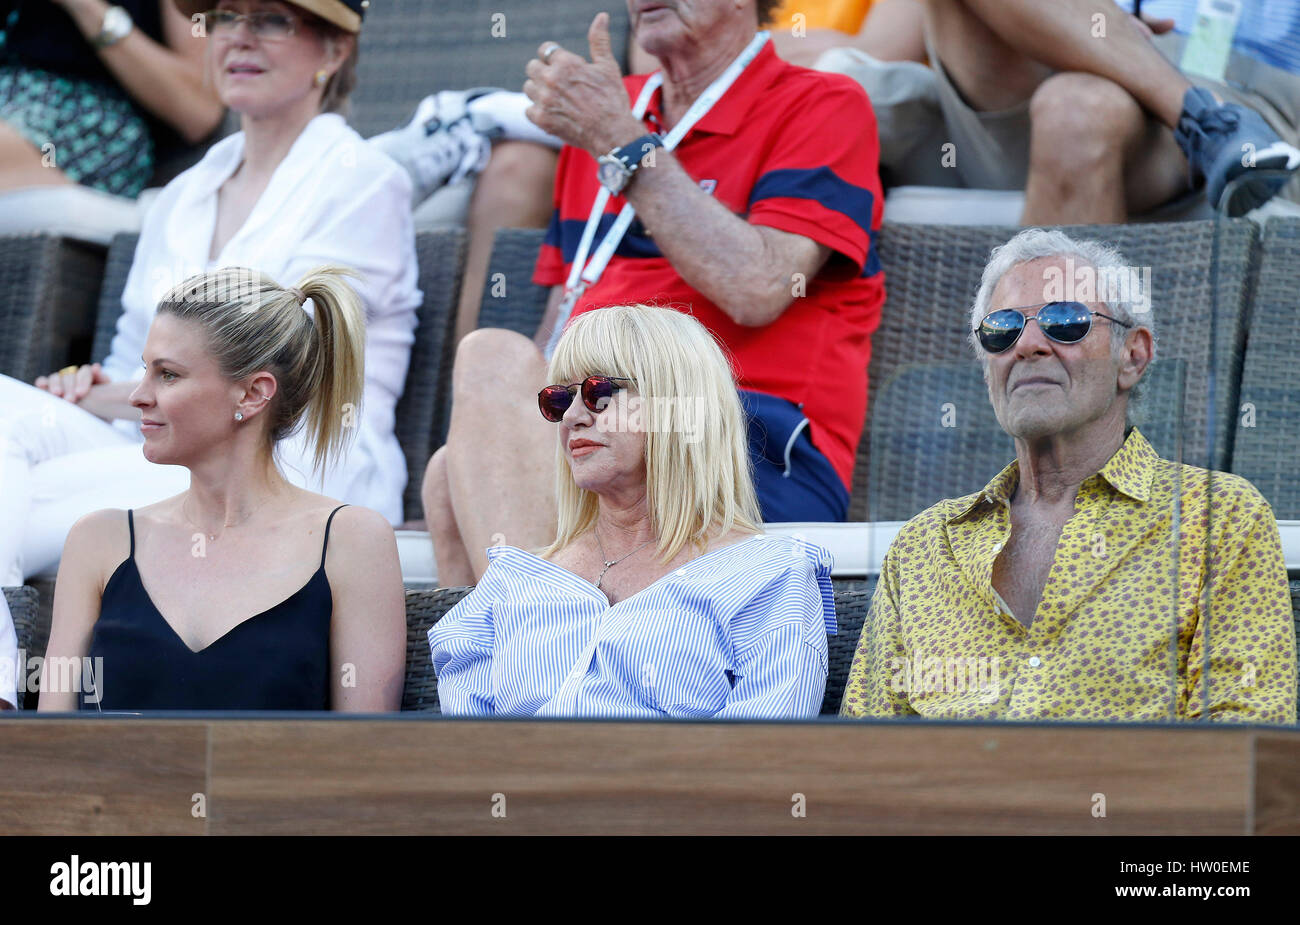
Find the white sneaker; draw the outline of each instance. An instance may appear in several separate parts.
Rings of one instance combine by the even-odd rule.
[[[478,88],[464,91],[440,91],[421,100],[412,118],[405,126],[373,137],[370,141],[407,170],[413,181],[413,206],[421,202],[444,184],[454,183],[483,169],[490,158],[492,138],[501,135],[501,128],[491,116],[469,112],[468,104],[478,97],[498,91],[494,88]]]

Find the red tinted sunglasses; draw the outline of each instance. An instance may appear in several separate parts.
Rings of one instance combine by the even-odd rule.
[[[549,422],[559,423],[572,403],[575,389],[580,389],[584,406],[594,413],[600,413],[606,408],[615,393],[625,387],[614,384],[620,382],[634,382],[633,379],[592,375],[580,382],[569,385],[548,385],[538,392],[539,407],[544,418]]]

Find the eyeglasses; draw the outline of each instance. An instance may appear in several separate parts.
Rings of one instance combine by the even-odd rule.
[[[1129,329],[1133,325],[1098,311],[1091,311],[1085,304],[1075,301],[1046,302],[1034,316],[1027,316],[1021,308],[1007,308],[994,311],[985,316],[976,331],[981,346],[990,354],[999,354],[1009,349],[1015,344],[1031,318],[1037,321],[1043,334],[1051,340],[1064,344],[1074,344],[1086,337],[1092,326],[1094,314]]]
[[[539,407],[544,418],[549,422],[559,423],[572,403],[575,389],[580,389],[584,405],[592,412],[599,413],[605,410],[615,393],[626,387],[617,385],[616,382],[634,382],[633,379],[594,375],[588,377],[581,382],[569,385],[548,385],[538,392]]]
[[[208,27],[213,35],[226,36],[232,35],[240,23],[246,23],[251,33],[259,39],[271,41],[283,40],[295,34],[297,27],[297,21],[289,16],[278,12],[264,11],[249,13],[238,13],[228,10],[212,9],[203,14]]]

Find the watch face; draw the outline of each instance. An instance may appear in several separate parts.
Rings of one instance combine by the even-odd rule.
[[[602,158],[598,164],[597,176],[600,184],[615,193],[619,192],[626,184],[629,174],[626,168],[616,160]]]

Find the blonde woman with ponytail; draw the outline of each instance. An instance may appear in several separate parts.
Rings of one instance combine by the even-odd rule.
[[[213,145],[201,160],[161,190],[146,214],[121,297],[122,309],[108,354],[99,362],[64,367],[27,383],[0,374],[0,586],[54,574],[68,533],[76,518],[101,508],[140,508],[185,490],[190,474],[180,466],[150,466],[142,457],[140,411],[128,401],[144,371],[140,359],[159,301],[171,289],[193,276],[224,267],[251,267],[289,285],[319,266],[343,264],[358,271],[349,282],[364,304],[366,371],[364,400],[347,453],[333,456],[330,467],[312,470],[313,449],[298,435],[281,448],[284,474],[297,486],[376,510],[394,525],[403,523],[407,462],[395,432],[395,412],[406,378],[421,299],[410,203],[412,186],[405,170],[354,132],[342,114],[356,82],[357,46],[367,4],[362,0],[170,0],[206,32],[208,79],[223,104],[240,117],[241,130]]]
[[[82,517],[68,534],[59,573],[47,657],[88,659],[95,682],[91,691],[66,690],[52,674],[43,681],[40,710],[396,710],[400,704],[405,652],[404,596],[394,534],[384,517],[364,507],[350,506],[291,484],[277,465],[284,441],[300,436],[317,471],[343,454],[359,420],[364,378],[365,325],[361,305],[342,268],[322,267],[288,289],[258,271],[230,267],[191,278],[165,294],[144,346],[145,374],[128,398],[141,415],[145,459],[189,470],[189,488],[172,497],[134,510],[102,510]]]

